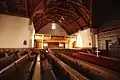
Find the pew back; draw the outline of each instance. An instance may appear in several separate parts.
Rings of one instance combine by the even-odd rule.
[[[48,53],[48,55],[51,59],[52,57],[52,61],[53,59],[63,70],[69,74],[70,77],[71,75],[71,80],[73,79],[78,80],[88,80],[88,79],[79,73],[75,70],[70,67],[64,63],[59,59],[52,54],[50,53]]]
[[[28,59],[31,58],[27,56],[29,56],[28,53],[26,53],[20,57],[15,57],[18,56],[18,52],[17,54],[16,52],[6,57],[2,58],[0,58],[0,64],[2,65],[4,64],[6,65],[1,68],[1,67],[0,65],[1,70],[0,71],[0,80],[27,80],[29,76],[30,72],[31,69],[28,68],[32,68],[30,66],[32,63],[32,61]]]
[[[69,63],[75,63],[72,65],[76,66],[74,65],[78,66],[78,68],[83,70],[86,71],[87,74],[88,72],[94,75],[94,77],[95,75],[97,79],[100,80],[106,79],[109,80],[109,79],[114,80],[119,80],[120,79],[119,75],[120,77],[120,73],[118,73],[114,71],[112,71],[108,69],[101,67],[98,66],[84,61],[77,59],[74,58],[66,55],[62,53],[59,53],[60,57],[65,60],[69,61]]]

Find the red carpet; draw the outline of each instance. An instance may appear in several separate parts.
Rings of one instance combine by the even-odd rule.
[[[102,56],[98,57],[90,55],[83,54],[77,53],[72,53],[71,56],[74,57],[78,58],[85,61],[98,65],[99,65],[106,68],[114,70],[120,72],[120,61],[119,60],[115,60],[101,57]]]

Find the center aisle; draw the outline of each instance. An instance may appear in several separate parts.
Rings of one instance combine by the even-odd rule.
[[[41,75],[42,79],[43,80],[56,80],[56,78],[52,70],[52,68],[50,64],[48,63],[47,58],[43,55],[45,54],[41,54],[41,68],[42,72],[41,70],[42,74],[41,73],[42,77]]]
[[[37,58],[37,62],[35,68],[35,72],[33,73],[36,73],[32,76],[34,76],[33,79],[34,80],[41,80],[41,72],[40,74],[41,70],[41,67],[40,62],[41,64],[40,57],[40,53]]]

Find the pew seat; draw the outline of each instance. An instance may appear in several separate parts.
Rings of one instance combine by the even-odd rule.
[[[6,57],[0,58],[0,70],[7,66],[16,60],[18,59],[16,58],[15,54],[11,54],[13,55],[10,55]]]
[[[9,56],[8,55],[7,59],[9,62],[9,64],[13,62],[18,59],[15,54],[13,54]]]
[[[5,56],[4,52],[0,52],[0,58],[6,57]]]
[[[33,61],[29,60],[28,55],[28,54],[24,56],[17,60],[13,62],[9,65],[4,68],[0,71],[0,80],[28,80],[29,78],[31,67]]]
[[[49,57],[51,57],[55,62],[56,63],[62,68],[60,69],[64,69],[62,71],[66,72],[69,78],[70,78],[70,76],[74,78],[76,79],[74,80],[88,80],[88,78],[87,78],[75,70],[69,66],[67,65],[59,59],[52,54],[53,53],[48,53]],[[73,79],[68,79],[71,80]]]
[[[9,61],[8,61],[7,57],[3,57],[5,58],[0,58],[0,70],[9,65]]]
[[[19,80],[28,80],[29,78],[29,77],[31,70],[31,66],[33,61],[27,60],[29,61],[24,62],[26,63],[20,64],[23,66],[19,66],[19,69],[17,64],[17,69],[18,71],[17,72]]]
[[[105,79],[109,80],[107,79],[115,80],[119,80],[120,79],[119,75],[120,77],[120,73],[107,69],[93,64],[87,62],[82,60],[76,59],[73,57],[68,56],[62,53],[59,53],[59,55],[61,55],[60,59],[63,60],[74,68],[78,71],[80,70],[81,71],[88,75],[92,75],[89,77],[93,78],[94,77],[98,79],[96,80],[105,80],[103,79],[107,80]]]
[[[0,71],[0,80],[17,80],[16,73],[16,68],[14,64],[14,63],[6,67]]]

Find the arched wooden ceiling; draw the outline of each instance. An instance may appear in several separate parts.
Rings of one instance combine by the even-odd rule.
[[[2,4],[6,7],[4,8],[7,9],[5,13],[15,15],[19,15],[31,18],[31,19],[34,23],[35,29],[37,33],[42,27],[43,27],[47,24],[51,22],[55,22],[62,26],[64,30],[65,29],[68,34],[71,34],[76,32],[81,29],[82,30],[91,26],[91,0],[0,0],[0,4]],[[3,12],[4,14],[4,11]]]
[[[78,31],[79,29],[83,29],[87,27],[90,27],[91,23],[90,25],[91,19],[90,4],[91,4],[90,2],[92,1],[88,0],[41,0],[40,3],[35,10],[32,16],[31,17],[34,22],[35,27],[36,31],[36,32],[50,22],[55,22],[62,26],[66,31],[69,34],[71,34]]]

